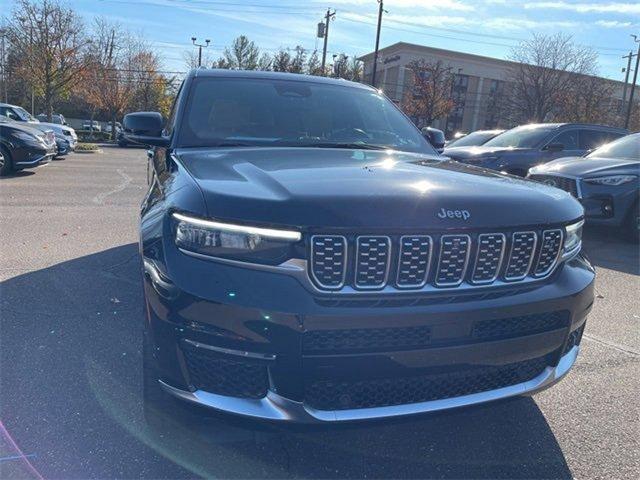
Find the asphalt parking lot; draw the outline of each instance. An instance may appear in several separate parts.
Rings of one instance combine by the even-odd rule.
[[[405,478],[640,478],[640,262],[637,247],[606,231],[587,229],[585,249],[598,269],[596,303],[588,322],[580,360],[566,380],[539,395],[481,407],[391,421],[315,427],[300,427],[255,423],[216,415],[193,423],[167,421],[161,433],[148,428],[143,420],[141,402],[141,347],[142,307],[137,248],[137,210],[146,190],[146,151],[105,147],[103,155],[76,155],[0,180],[0,478],[178,478],[200,476],[214,477]]]

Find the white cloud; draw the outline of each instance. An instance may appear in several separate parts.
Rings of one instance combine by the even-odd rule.
[[[387,0],[384,4],[385,9],[393,10],[394,9],[411,8],[428,10],[449,11],[471,11],[475,10],[474,6],[470,2],[466,3],[459,0]],[[360,6],[370,6],[374,3],[370,0],[334,0],[329,3],[335,6],[343,5]],[[326,4],[326,0],[320,0],[318,3]]]
[[[501,17],[496,17],[483,20],[477,22],[478,24],[490,29],[501,30],[522,30],[545,29],[569,29],[578,27],[583,24],[579,22],[564,20],[540,20],[540,21],[523,18]]]
[[[432,26],[437,27],[456,26],[472,24],[472,20],[468,17],[439,15],[405,15],[389,13],[384,16],[384,24],[406,24],[413,27]],[[377,22],[377,16],[373,14],[361,14],[350,12],[345,12],[340,16],[343,18],[369,23],[373,25]]]
[[[557,1],[553,2],[545,1],[540,2],[532,2],[524,5],[525,9],[546,9],[565,10],[580,13],[608,13],[629,14],[640,15],[640,2],[626,3],[627,2],[604,3],[570,3],[563,1]]]
[[[599,20],[595,22],[596,25],[601,26],[607,28],[628,28],[633,26],[635,25],[631,22],[626,21],[604,20]]]
[[[584,23],[568,20],[535,20],[527,18],[501,17],[495,17],[485,18],[474,16],[419,15],[386,14],[384,18],[385,25],[418,29],[422,27],[475,27],[476,30],[467,28],[470,34],[476,33],[478,27],[492,31],[546,29],[569,29],[584,26]],[[378,20],[374,14],[343,13],[341,17],[373,24]]]

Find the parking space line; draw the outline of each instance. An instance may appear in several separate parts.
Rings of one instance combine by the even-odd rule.
[[[585,333],[583,336],[587,339],[627,354],[636,357],[640,357],[640,352],[639,352],[628,347],[604,340],[598,337]]]

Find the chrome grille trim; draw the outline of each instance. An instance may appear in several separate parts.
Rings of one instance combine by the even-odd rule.
[[[427,235],[406,235],[400,237],[398,257],[398,265],[396,279],[396,286],[399,288],[421,288],[426,284],[430,272],[430,268],[433,258],[433,240],[431,236]],[[429,244],[427,253],[426,266],[422,281],[414,284],[401,283],[400,278],[402,274],[403,257],[405,244],[403,243],[408,240],[415,240],[426,239]]]
[[[511,246],[508,258],[508,262],[505,270],[504,277],[505,281],[517,281],[526,278],[530,271],[535,255],[537,244],[537,236],[536,232],[532,231],[522,231],[520,232],[514,232],[511,237]],[[528,235],[529,237],[533,236],[533,245],[532,245],[526,270],[523,275],[508,275],[511,264],[514,258],[514,248],[516,240],[515,241],[517,235]]]
[[[442,235],[440,241],[440,249],[437,268],[436,269],[436,276],[434,280],[436,286],[441,287],[451,287],[460,285],[464,281],[468,266],[471,249],[471,236],[464,234],[460,234],[458,235]],[[443,282],[439,280],[443,259],[443,253],[445,242],[449,239],[466,239],[466,251],[461,273],[459,275],[459,280],[454,282]]]
[[[543,230],[542,236],[542,240],[536,263],[536,266],[532,275],[535,277],[545,277],[556,267],[562,251],[562,247],[564,243],[564,231],[561,229]],[[549,235],[556,234],[559,238],[557,250],[551,263],[545,270],[539,272],[538,270],[541,262],[545,247],[545,243]]]
[[[500,273],[503,262],[506,249],[506,236],[501,233],[489,233],[478,235],[476,257],[470,281],[474,284],[479,285],[493,283],[498,277]],[[495,271],[495,273],[491,278],[476,280],[476,274],[478,267],[478,261],[480,258],[480,250],[483,239],[488,237],[498,237],[502,239],[502,243],[498,261]]]
[[[317,285],[326,290],[338,290],[345,286],[348,258],[348,243],[346,237],[339,235],[313,235],[310,240],[311,244],[310,253],[309,271]],[[344,255],[342,269],[342,279],[340,283],[336,285],[328,285],[319,280],[314,271],[315,259],[315,253],[314,242],[320,238],[324,238],[339,239],[344,247]]]
[[[389,236],[373,235],[365,235],[356,237],[356,253],[355,258],[356,258],[354,278],[354,284],[356,288],[366,290],[383,288],[387,284],[391,260],[391,240]],[[386,260],[384,268],[383,278],[381,282],[374,284],[363,284],[358,280],[361,273],[361,260],[360,255],[361,245],[364,241],[372,239],[381,240],[386,244]]]

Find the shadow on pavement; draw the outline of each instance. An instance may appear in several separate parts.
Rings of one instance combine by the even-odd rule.
[[[591,226],[584,229],[583,236],[584,249],[590,260],[595,266],[618,271],[630,274],[640,275],[640,249],[639,245],[623,238],[622,232],[615,228],[595,227]]]
[[[259,423],[213,413],[176,419],[171,412],[158,414],[163,428],[149,428],[143,419],[141,404],[141,336],[143,317],[137,245],[129,244],[15,277],[0,283],[0,336],[2,340],[0,380],[0,411],[8,431],[37,470],[46,478],[180,478],[198,476],[232,478],[268,478],[298,477],[321,478],[381,477],[498,478],[568,478],[572,477],[555,437],[533,399],[526,398],[445,413],[387,421],[341,425],[303,426]]]
[[[17,170],[5,176],[0,176],[0,180],[4,180],[14,178],[29,177],[35,174],[36,172],[32,170]]]

